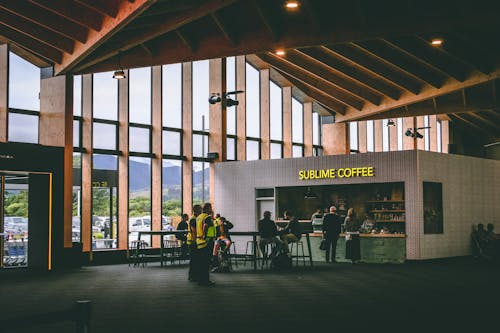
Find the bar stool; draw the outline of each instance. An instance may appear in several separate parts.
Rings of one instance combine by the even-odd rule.
[[[304,268],[306,265],[305,258],[306,258],[304,250],[303,242],[300,240],[298,241],[289,243],[289,249],[292,260],[295,258],[295,263],[297,267],[299,258],[302,258]],[[300,249],[301,254],[299,254],[299,247]],[[295,252],[294,254],[294,250],[295,248]]]
[[[244,263],[245,267],[246,265],[247,260],[251,260],[247,258],[250,256],[253,256],[254,254],[254,247],[258,245],[252,240],[249,240],[248,242],[247,240],[246,247],[244,261],[243,265]]]
[[[261,269],[263,269],[265,265],[267,267],[269,263],[269,259],[271,258],[271,254],[275,251],[276,247],[276,244],[274,243],[267,243],[264,249],[264,253],[262,253],[262,256]]]
[[[168,235],[164,240],[164,255],[162,259],[161,257],[162,262],[164,258],[172,264],[174,264],[177,259],[180,265],[181,262],[181,258],[182,254],[181,252],[181,248],[178,241],[175,237],[168,237],[171,235]]]

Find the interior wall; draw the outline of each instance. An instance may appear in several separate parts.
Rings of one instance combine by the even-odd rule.
[[[424,235],[422,227],[420,232],[421,242],[421,259],[427,259],[466,255],[470,254],[471,248],[470,236],[473,224],[482,223],[494,223],[496,233],[500,233],[500,222],[498,218],[500,214],[500,161],[482,159],[459,155],[447,155],[425,152],[419,152],[419,178],[418,195],[422,196],[423,181],[439,182],[443,184],[443,215],[444,219],[443,234]],[[423,215],[421,220],[416,222],[423,226]],[[442,169],[444,172],[435,172]]]

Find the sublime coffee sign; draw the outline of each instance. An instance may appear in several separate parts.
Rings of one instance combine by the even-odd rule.
[[[374,167],[370,167],[365,167],[341,168],[321,169],[299,170],[298,175],[299,180],[329,179],[338,178],[368,177],[374,177]]]

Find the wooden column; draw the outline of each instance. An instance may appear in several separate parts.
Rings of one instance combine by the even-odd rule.
[[[9,48],[7,44],[2,44],[0,47],[0,142],[7,142],[8,136],[8,77],[9,55]]]
[[[153,230],[162,230],[162,66],[153,66],[152,71],[152,152],[154,156],[151,161],[152,165],[152,175],[151,179],[152,193],[151,203],[152,213],[152,226]],[[153,247],[160,247],[160,237],[153,237]]]
[[[392,151],[397,151],[398,149],[398,127],[397,120],[395,117],[393,120],[395,124],[395,126],[389,126],[389,150]]]
[[[293,156],[292,149],[292,87],[282,87],[283,101],[283,158],[290,158]]]
[[[331,124],[326,124],[322,125],[323,137],[323,155],[338,155],[349,154],[348,126],[348,123],[335,123]]]
[[[246,92],[238,95],[239,104],[236,108],[236,147],[237,153],[236,160],[246,160]],[[236,56],[236,90],[241,90],[246,91],[246,63],[245,56]]]
[[[210,190],[209,199],[215,210],[215,179],[215,163],[226,161],[227,159],[227,111],[225,103],[218,103],[216,104],[210,104],[210,113],[209,152],[217,152],[219,155],[218,159],[214,163],[210,163],[209,175],[209,188]],[[221,94],[226,91],[226,59],[223,58],[209,60],[209,88],[211,93],[216,92]],[[231,98],[235,98],[234,96],[230,96]]]
[[[429,128],[430,133],[429,138],[430,136],[430,151],[432,151],[436,152],[437,150],[437,116],[435,115],[429,115],[429,122],[430,130]]]
[[[366,121],[359,121],[358,124],[358,139],[359,137],[358,146],[358,150],[362,153],[366,153],[367,151],[367,125]]]
[[[313,144],[312,115],[312,102],[303,103],[303,116],[304,114],[303,123],[304,129],[303,133],[304,137],[304,155],[305,157],[309,156],[313,156]]]
[[[383,150],[383,124],[382,120],[374,120],[374,151],[377,152],[382,152]]]
[[[127,69],[126,74],[126,78],[118,80],[118,110],[119,132],[119,150],[123,152],[118,158],[118,222],[118,249],[128,249],[128,240],[129,236],[128,231],[129,205],[129,110],[128,106],[129,82],[129,72]]]
[[[448,146],[449,142],[450,144],[450,140],[449,121],[447,120],[442,120],[441,123],[441,132],[442,152],[445,153],[449,153]]]
[[[425,149],[425,130],[418,130],[419,133],[423,135],[424,135],[424,138],[418,139],[416,139],[417,149],[422,150],[424,150]],[[423,116],[420,116],[416,117],[416,124],[415,128],[422,127],[424,127],[424,118]]]
[[[406,136],[405,132],[409,129],[413,131],[414,125],[414,117],[404,117],[403,120],[403,150],[411,150],[416,149],[415,145],[415,141],[414,138]]]
[[[72,223],[73,167],[73,77],[69,75],[41,79],[40,90],[40,106],[39,129],[39,143],[48,146],[64,147],[64,219],[63,223],[64,227],[64,247],[72,247]]]
[[[183,205],[183,211],[188,212],[192,212],[193,198],[192,199],[193,189],[193,184],[192,173],[193,169],[192,136],[192,63],[182,63],[182,78],[183,76],[182,94],[183,98],[182,103],[183,145],[183,153],[186,158],[182,163]]]
[[[92,119],[93,115],[92,108],[92,74],[82,75],[82,148],[86,150],[81,157],[81,171],[82,175],[81,194],[81,238],[83,247],[83,251],[87,252],[91,251],[92,239],[92,179],[92,154],[93,140]]]
[[[261,69],[260,72],[260,116],[261,150],[261,159],[266,160],[270,159],[270,69]]]

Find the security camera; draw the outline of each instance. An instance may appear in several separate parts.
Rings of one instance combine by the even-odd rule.
[[[215,104],[221,102],[221,98],[220,94],[216,93],[213,94],[212,93],[208,100],[210,104]]]
[[[410,137],[414,137],[414,135],[412,131],[410,130],[412,129],[407,129],[407,131],[405,133],[406,136]]]
[[[239,104],[240,103],[236,100],[230,99],[231,98],[226,98],[226,106],[229,107],[234,106],[238,106]]]

